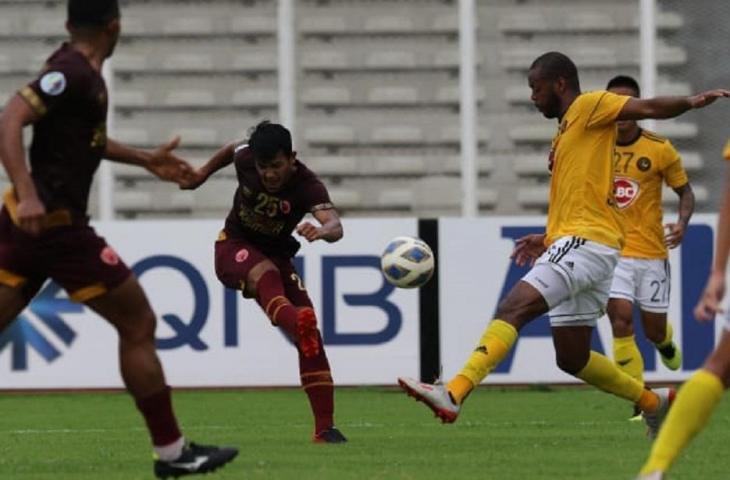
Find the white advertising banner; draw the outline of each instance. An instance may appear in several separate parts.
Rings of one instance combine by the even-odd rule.
[[[273,328],[254,300],[243,300],[238,292],[224,289],[215,276],[213,261],[213,243],[221,226],[221,221],[123,221],[95,224],[98,231],[136,273],[158,317],[157,335],[158,349],[170,385],[181,387],[299,385],[299,376],[296,352],[277,328]],[[379,269],[380,252],[391,238],[400,235],[417,235],[417,219],[345,220],[345,236],[340,242],[304,244],[297,258],[303,279],[315,306],[336,385],[393,384],[397,375],[419,376],[418,291],[396,289],[385,283]],[[50,388],[102,388],[122,386],[118,368],[116,333],[113,328],[86,307],[69,301],[65,293],[51,281],[10,328],[0,335],[0,389]]]
[[[528,269],[518,267],[509,259],[515,239],[529,233],[544,232],[545,217],[512,217],[514,218],[442,219],[439,224],[439,256],[441,359],[445,379],[457,373],[476,345],[488,322],[494,317],[500,297],[506,294],[511,286],[521,278]],[[683,351],[683,365],[679,371],[670,371],[662,365],[653,346],[638,332],[637,337],[645,362],[647,382],[685,380],[690,373],[700,367],[721,331],[722,321],[701,325],[693,319],[692,311],[705,284],[712,257],[716,215],[695,215],[681,247],[670,252],[670,259],[672,275],[669,317],[674,326],[675,337]],[[547,316],[536,320],[522,331],[513,351],[486,380],[487,384],[536,383],[563,383],[576,382],[575,378],[560,371],[556,364]],[[599,320],[593,348],[612,356],[612,338],[608,319],[604,317]]]

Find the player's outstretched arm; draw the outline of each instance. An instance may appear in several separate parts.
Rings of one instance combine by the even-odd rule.
[[[42,226],[42,219],[46,212],[45,207],[39,198],[25,159],[25,153],[22,141],[22,133],[23,127],[38,120],[38,116],[34,111],[19,95],[15,95],[9,101],[0,115],[0,158],[14,188],[18,203],[16,213],[16,219],[20,228],[31,235],[40,233]]]
[[[321,239],[331,243],[340,240],[343,235],[343,229],[337,211],[333,208],[321,210],[316,210],[313,214],[315,218],[321,225],[318,227],[307,221],[303,222],[297,226],[296,232],[310,242]]]
[[[618,116],[616,120],[666,119],[678,116],[691,109],[702,108],[712,103],[719,98],[730,97],[730,91],[722,89],[716,89],[697,94],[692,96],[658,97],[648,99],[630,98],[625,104]]]
[[[175,137],[166,143],[152,150],[145,150],[132,147],[108,138],[104,157],[115,162],[137,165],[145,168],[160,179],[180,184],[193,170],[187,162],[173,154],[173,150],[180,144],[180,137]]]
[[[695,196],[690,184],[688,183],[673,189],[675,193],[679,196],[678,218],[676,223],[669,223],[665,224],[665,245],[671,249],[675,248],[681,243],[694,210],[695,202]]]
[[[203,165],[199,168],[192,171],[180,185],[180,189],[196,189],[201,185],[215,172],[231,164],[234,160],[236,143],[229,143],[220,149]]]

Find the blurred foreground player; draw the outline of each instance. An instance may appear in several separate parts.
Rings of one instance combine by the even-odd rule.
[[[722,398],[723,393],[730,385],[730,312],[726,312],[724,327],[718,343],[705,361],[704,365],[685,382],[679,391],[673,406],[652,447],[650,455],[643,467],[637,480],[661,480],[677,458],[695,436],[703,429]],[[718,313],[722,313],[721,302],[725,294],[728,257],[730,253],[730,169],[726,175],[724,197],[720,209],[718,221],[715,256],[705,289],[694,311],[695,317],[702,322],[712,321]],[[730,141],[723,154],[726,160],[730,160]]]
[[[210,472],[230,461],[238,454],[236,449],[187,443],[180,431],[173,410],[170,391],[155,349],[155,316],[138,282],[114,251],[88,224],[87,205],[92,179],[102,157],[143,167],[162,179],[177,181],[189,167],[172,154],[178,139],[151,151],[135,149],[106,138],[107,92],[101,72],[103,62],[112,54],[120,33],[120,16],[116,0],[69,0],[67,28],[71,38],[50,56],[39,76],[10,99],[0,117],[0,156],[13,186],[4,196],[4,206],[0,215],[0,330],[5,329],[21,312],[49,277],[65,288],[72,300],[84,303],[112,324],[119,334],[119,361],[124,382],[146,422],[155,451],[154,473],[161,478]],[[26,165],[22,139],[22,128],[33,124],[33,139],[30,151],[30,172]]]
[[[254,128],[247,143],[225,145],[195,172],[183,188],[194,189],[204,183],[213,173],[234,162],[239,184],[234,196],[233,205],[215,245],[215,265],[217,276],[226,287],[241,290],[244,297],[255,298],[273,325],[281,328],[297,347],[302,385],[308,397],[315,419],[313,442],[341,443],[347,440],[334,425],[334,389],[329,365],[310,298],[291,260],[301,245],[291,234],[295,231],[309,242],[320,240],[335,242],[342,238],[343,232],[339,217],[330,199],[326,188],[313,172],[297,159],[288,130],[281,125],[263,121]],[[313,215],[319,225],[301,221],[308,212]]]

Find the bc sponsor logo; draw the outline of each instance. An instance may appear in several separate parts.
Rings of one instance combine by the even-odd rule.
[[[619,208],[623,209],[631,205],[638,196],[640,187],[638,182],[630,178],[617,176],[614,180],[614,197]]]

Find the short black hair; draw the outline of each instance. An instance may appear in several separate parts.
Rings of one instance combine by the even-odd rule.
[[[565,79],[569,87],[575,91],[580,91],[579,81],[577,68],[573,61],[566,55],[560,52],[552,51],[543,54],[534,60],[530,67],[530,70],[539,69],[541,76],[549,80],[557,80],[559,77]]]
[[[625,75],[619,75],[612,78],[608,83],[606,87],[607,90],[618,87],[628,88],[633,90],[636,94],[637,98],[641,96],[640,88],[638,83],[633,77]]]
[[[81,28],[87,27],[97,28],[106,26],[111,21],[120,17],[120,13],[118,0],[68,0],[67,9],[67,17],[68,23],[74,27]]]
[[[255,160],[265,162],[273,160],[279,153],[284,153],[288,158],[292,153],[292,144],[291,133],[284,126],[265,120],[260,123],[253,128],[249,136],[248,146],[253,154]]]

